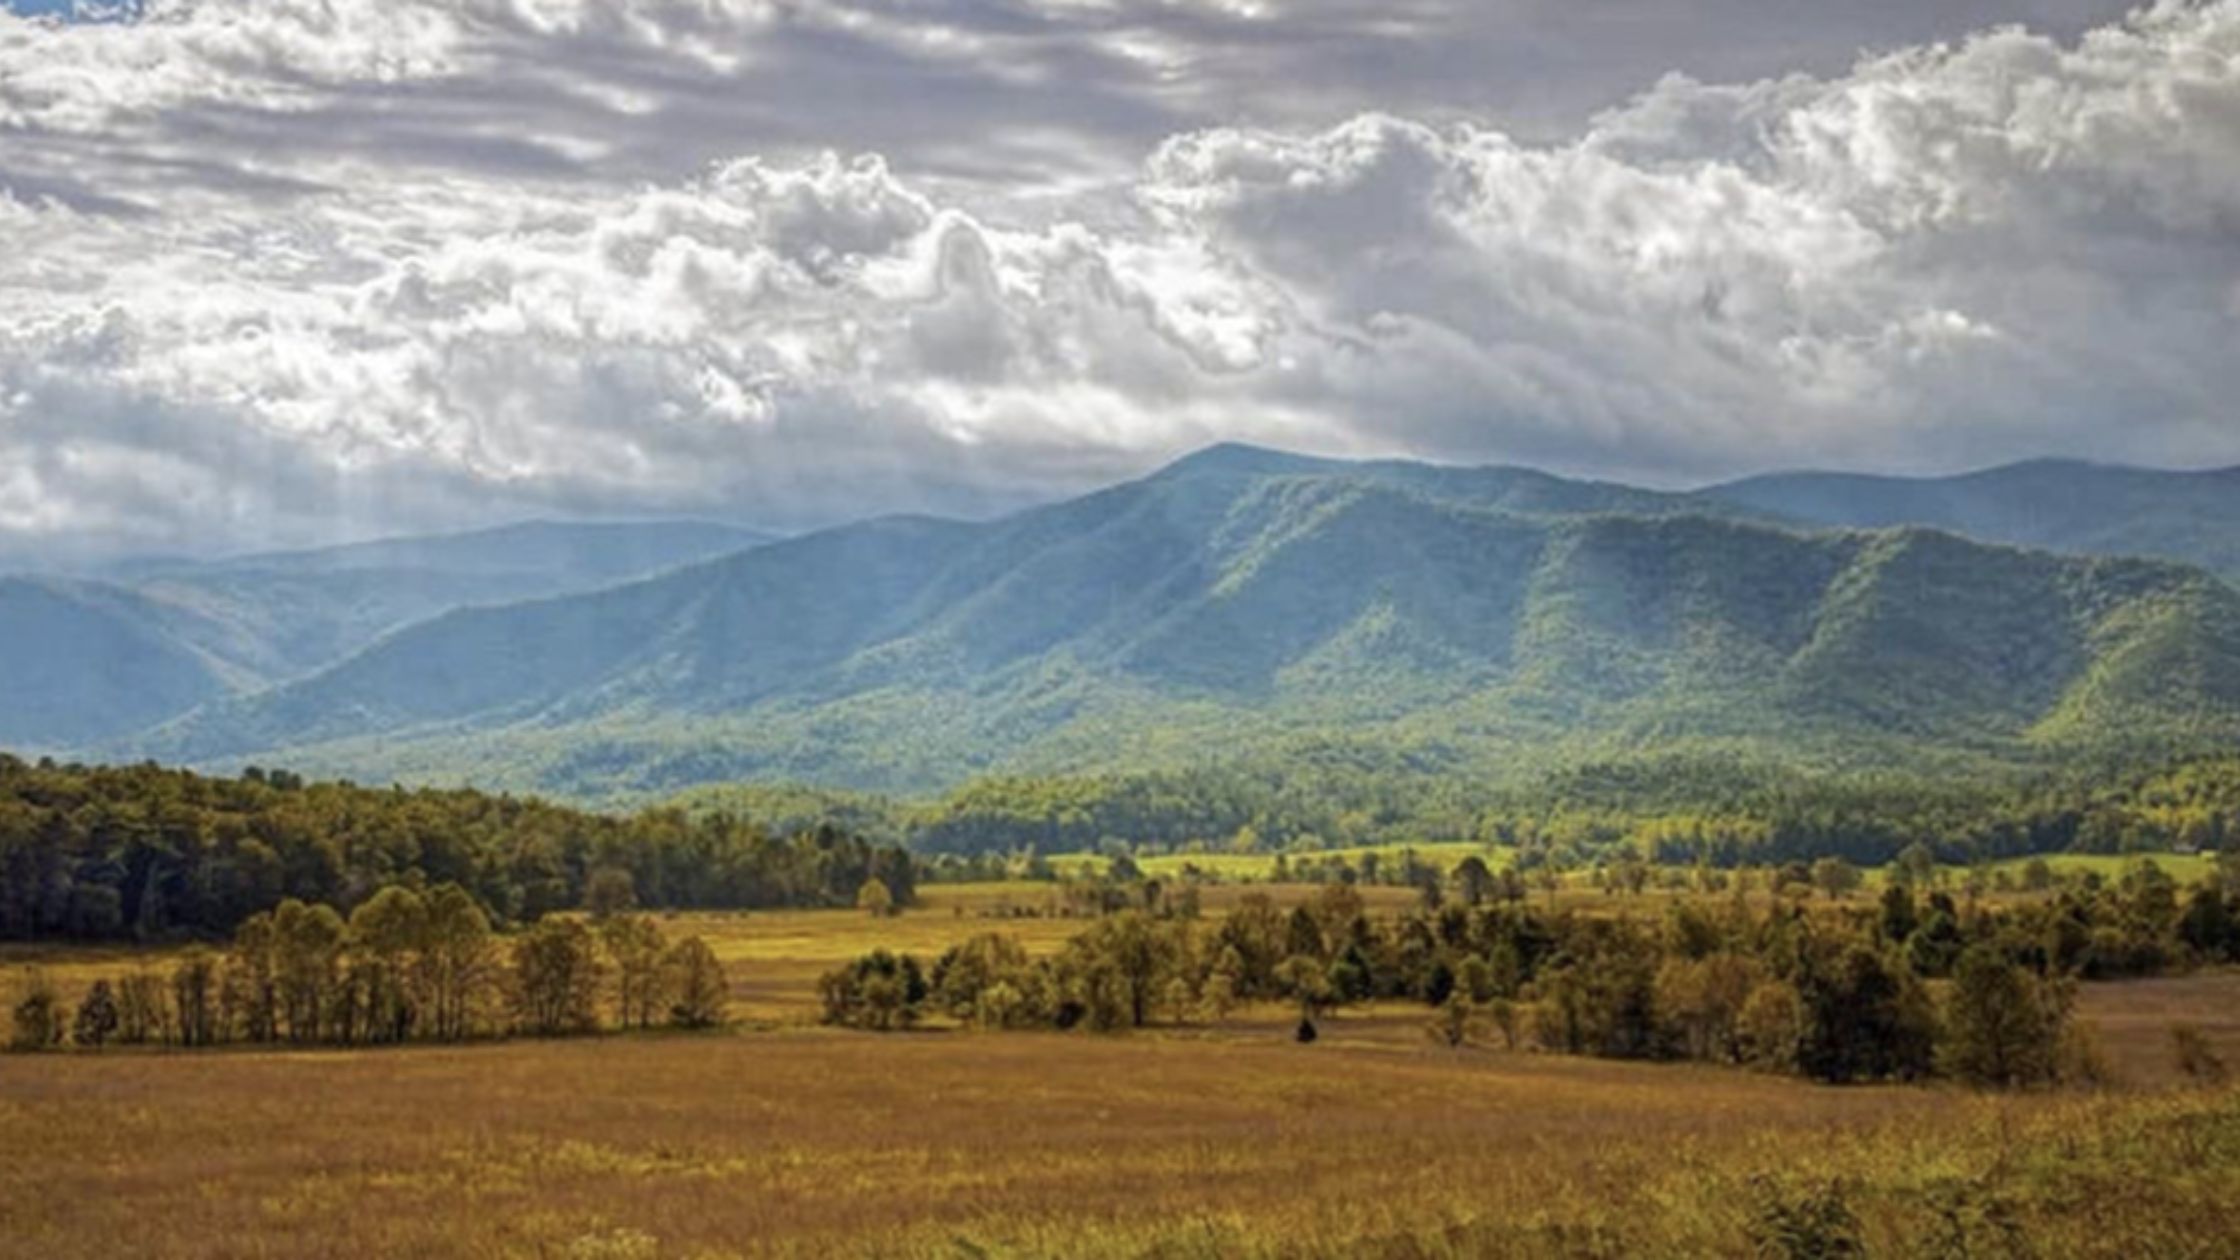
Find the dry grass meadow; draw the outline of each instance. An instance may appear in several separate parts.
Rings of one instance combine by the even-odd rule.
[[[1343,1014],[1313,1047],[1292,1045],[1281,1010],[1250,1011],[1217,1028],[1126,1035],[836,1032],[812,1026],[815,975],[876,943],[929,955],[973,932],[999,926],[1046,950],[1080,928],[1078,919],[983,917],[1048,895],[1023,885],[930,889],[926,907],[890,921],[840,911],[681,916],[664,926],[707,936],[732,973],[741,1025],[726,1032],[363,1051],[60,1054],[0,1057],[0,1255],[29,1257],[1278,1256],[1751,1256],[1778,1210],[1833,1188],[1875,1256],[2218,1256],[2240,1255],[2240,1093],[2178,1086],[2170,1068],[2169,1025],[2190,1021],[2240,1063],[2240,976],[2206,975],[2088,989],[2083,1004],[2122,1080],[2111,1092],[1978,1096],[1942,1087],[1833,1089],[1745,1072],[1434,1047],[1418,1007]],[[66,986],[127,962],[123,954],[44,955]],[[1218,914],[1240,890],[1212,889],[1207,910]]]

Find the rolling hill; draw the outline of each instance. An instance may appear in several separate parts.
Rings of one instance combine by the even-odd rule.
[[[792,539],[591,594],[452,611],[393,634],[339,665],[263,693],[225,699],[110,751],[217,764],[277,756],[312,770],[484,782],[574,793],[653,790],[730,778],[790,779],[892,790],[932,789],[981,772],[1172,765],[1281,750],[1336,735],[1455,773],[1488,774],[1629,749],[1716,745],[1784,761],[1961,766],[2109,747],[2210,741],[2240,735],[2240,593],[2198,570],[2164,562],[2028,551],[1919,528],[1798,531],[1754,517],[1763,510],[1509,470],[1328,462],[1222,446],[1134,483],[986,524],[888,519]]]

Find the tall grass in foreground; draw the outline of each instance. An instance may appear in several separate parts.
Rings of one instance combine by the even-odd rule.
[[[1338,1032],[1305,1049],[1253,1026],[1203,1036],[876,1035],[807,1031],[688,1038],[660,1035],[448,1049],[33,1056],[0,1061],[0,1253],[47,1257],[264,1255],[581,1256],[1392,1256],[2218,1256],[2240,1254],[2240,1093],[2224,1088],[2136,1094],[1978,1096],[1940,1088],[1824,1088],[1743,1072],[1430,1047],[1422,1037]]]

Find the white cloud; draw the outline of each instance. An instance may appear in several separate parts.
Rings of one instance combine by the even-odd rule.
[[[716,512],[797,525],[886,510],[977,510],[1083,486],[1216,438],[1525,462],[1670,481],[1798,462],[1935,467],[2052,452],[2184,462],[2237,459],[2240,323],[2240,2],[2163,9],[2070,43],[2009,29],[1871,59],[1829,78],[1794,73],[1726,87],[1671,75],[1562,142],[1528,142],[1486,123],[1371,112],[1327,126],[1183,126],[1235,83],[1205,66],[1349,57],[1308,38],[1377,21],[1419,38],[1442,6],[1064,4],[782,5],[731,0],[169,1],[137,23],[72,28],[1,20],[0,189],[0,532],[94,532],[138,543],[287,541],[534,512]],[[800,151],[814,117],[760,137],[772,100],[838,58],[867,69],[863,109],[827,93],[841,157]],[[966,133],[1004,95],[1052,114]]]

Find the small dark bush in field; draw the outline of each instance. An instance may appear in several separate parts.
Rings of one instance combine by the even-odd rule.
[[[1866,1255],[1858,1219],[1850,1207],[1844,1185],[1835,1181],[1799,1189],[1761,1175],[1753,1180],[1753,1218],[1749,1232],[1754,1254],[1771,1260],[1838,1260]]]
[[[1295,1040],[1300,1044],[1310,1044],[1317,1040],[1318,1034],[1316,1026],[1312,1020],[1303,1018],[1299,1022],[1295,1031]]]
[[[55,1048],[63,1044],[70,1019],[70,1013],[43,972],[34,969],[27,972],[23,985],[23,993],[12,1009],[9,1048],[21,1052],[33,1052]]]
[[[1940,1257],[2017,1256],[2032,1254],[2014,1202],[1996,1188],[1991,1173],[1975,1179],[1942,1178],[1927,1185],[1922,1199],[1931,1216],[1930,1236],[1920,1244],[1924,1255]]]

